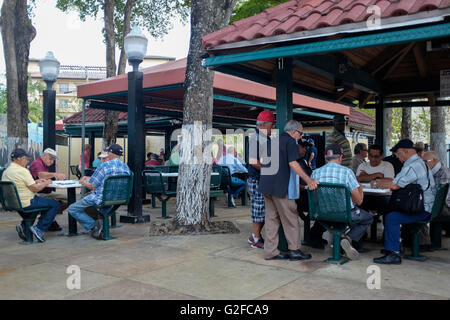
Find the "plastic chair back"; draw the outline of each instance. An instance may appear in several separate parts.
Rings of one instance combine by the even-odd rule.
[[[152,194],[153,193],[164,193],[165,189],[166,191],[168,187],[168,182],[167,178],[164,180],[160,171],[156,170],[144,170],[143,172],[143,176],[145,185],[146,193]]]
[[[351,212],[350,191],[346,185],[325,183],[321,183],[315,191],[307,190],[308,196],[311,220],[317,220],[352,224]]]
[[[439,185],[436,194],[432,209],[430,220],[431,221],[438,217],[441,213],[442,213],[448,192],[449,188],[449,183],[445,184],[443,184]]]
[[[0,181],[0,201],[4,210],[9,211],[19,211],[19,212],[23,211],[22,205],[20,199],[17,189],[14,183],[15,182],[7,181]]]
[[[131,197],[133,186],[133,173],[130,173],[130,175],[121,175],[109,176],[105,179],[103,187],[103,191],[102,206],[108,206],[117,205],[128,204]]]
[[[212,166],[212,173],[219,173],[216,175],[211,174],[210,187],[212,189],[216,189],[220,188],[221,184],[222,176],[222,169],[224,169],[220,166]]]

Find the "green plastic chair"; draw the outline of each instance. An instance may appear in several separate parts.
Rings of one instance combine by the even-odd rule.
[[[214,173],[218,173],[218,175],[211,175],[210,185],[209,206],[209,216],[214,218],[215,214],[214,207],[214,203],[217,199],[219,197],[223,195],[224,194],[223,190],[220,189],[222,180],[222,173],[223,167],[221,166],[213,166],[211,172]]]
[[[16,211],[22,218],[25,225],[25,232],[26,240],[25,242],[30,244],[33,243],[33,235],[30,229],[39,214],[45,214],[50,208],[45,207],[36,209],[26,210],[22,207],[21,201],[15,183],[10,181],[0,181],[0,201],[2,206],[5,211]]]
[[[321,183],[315,191],[307,190],[310,211],[310,219],[315,220],[322,224],[327,230],[333,234],[333,257],[326,260],[331,263],[342,264],[348,261],[347,257],[342,257],[340,252],[341,244],[340,246],[341,235],[345,233],[349,227],[353,226],[357,223],[352,220],[351,209],[351,196],[349,188],[341,184]]]
[[[110,236],[109,218],[111,218],[111,227],[113,228],[117,227],[116,220],[116,210],[122,205],[127,205],[130,200],[133,188],[133,179],[134,175],[131,171],[130,175],[120,175],[108,176],[105,180],[103,186],[102,201],[100,205],[92,206],[93,209],[96,210],[99,215],[103,217],[103,226],[104,240],[116,239]]]
[[[171,198],[176,196],[176,190],[169,190],[169,181],[167,177],[163,177],[162,174],[167,169],[163,168],[159,168],[159,170],[145,170],[142,172],[146,193],[147,193],[152,195],[152,203],[155,203],[154,199],[157,198],[162,204],[162,214],[161,218],[164,219],[170,218],[167,215],[167,201]],[[153,209],[156,207],[152,205]]]
[[[412,242],[411,255],[409,256],[405,256],[406,259],[418,261],[424,261],[428,258],[420,255],[420,247],[419,234],[421,229],[423,225],[441,219],[447,219],[447,217],[440,217],[444,206],[449,187],[448,183],[439,186],[437,190],[430,217],[428,220],[409,224],[412,228],[410,229],[413,234]],[[441,231],[440,237],[442,233]]]
[[[0,181],[2,178],[3,172],[7,169],[3,167],[0,167]]]
[[[445,209],[442,209],[440,214],[435,217],[430,224],[430,232],[433,249],[441,249],[442,247],[442,223],[446,222],[450,222],[450,216],[443,216],[442,213]],[[449,184],[448,183],[444,185],[440,185],[443,187],[447,186],[447,188]],[[447,193],[448,195],[448,190]]]
[[[148,166],[147,165],[146,170],[152,170],[157,171],[163,173],[174,173],[178,172],[178,170],[179,166]],[[175,191],[176,191],[177,183],[177,178],[175,177],[163,177],[163,180],[166,190]],[[152,208],[156,208],[156,198],[157,198],[156,194],[151,193],[152,198],[151,200],[152,206]]]

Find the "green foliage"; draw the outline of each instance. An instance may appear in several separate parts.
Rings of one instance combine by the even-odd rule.
[[[132,11],[131,24],[139,26],[148,31],[154,38],[158,38],[164,36],[173,26],[172,22],[175,17],[179,18],[183,22],[187,21],[189,10],[188,2],[184,0],[136,0]],[[57,0],[56,7],[64,12],[69,12],[73,11],[78,12],[81,21],[85,21],[88,16],[96,18],[99,12],[103,12],[104,1],[100,0]],[[124,13],[126,4],[126,0],[115,0],[114,18],[115,40],[120,49],[123,46]]]
[[[7,111],[7,92],[6,85],[5,85],[2,83],[0,83],[0,114],[5,114]]]
[[[394,145],[401,139],[402,119],[402,108],[393,108],[392,111],[392,145]]]
[[[239,0],[235,8],[230,20],[230,24],[234,22],[254,15],[260,13],[268,8],[276,6],[285,2],[289,1],[291,0]]]

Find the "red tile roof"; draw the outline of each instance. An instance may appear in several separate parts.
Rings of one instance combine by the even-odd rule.
[[[375,119],[371,117],[365,113],[355,109],[356,108],[350,108],[350,110],[349,121],[352,122],[368,126],[375,126]]]
[[[212,48],[218,45],[235,42],[254,40],[254,39],[315,29],[365,21],[372,13],[367,12],[368,6],[377,5],[381,10],[381,18],[386,18],[414,14],[423,11],[428,11],[450,7],[450,0],[293,0],[268,9],[261,13],[236,22],[229,26],[203,37],[203,47]]]
[[[105,118],[105,110],[101,109],[87,108],[86,107],[85,118],[86,123],[91,122],[104,122]],[[82,112],[78,112],[63,120],[64,124],[65,125],[69,125],[74,124],[79,125],[82,121]],[[120,112],[119,115],[119,121],[127,121],[129,115],[125,112]],[[156,116],[146,114],[146,118],[156,117]]]

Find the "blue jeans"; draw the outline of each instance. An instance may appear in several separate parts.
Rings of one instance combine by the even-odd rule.
[[[392,212],[388,213],[385,217],[385,243],[384,247],[386,250],[393,251],[398,253],[400,250],[400,228],[401,224],[407,224],[426,220],[430,217],[431,213],[425,211],[425,212],[417,214],[407,214],[400,212]]]
[[[231,183],[233,195],[233,198],[238,198],[242,191],[246,189],[247,184],[246,182],[236,177],[231,176]]]
[[[85,208],[90,207],[96,205],[93,201],[89,201],[84,198],[72,204],[68,207],[68,213],[82,225],[85,229],[89,231],[93,229],[95,225],[95,220],[85,213],[84,210]]]
[[[23,209],[26,210],[37,209],[47,207],[51,208],[45,214],[41,214],[37,224],[36,225],[37,228],[42,231],[45,232],[48,230],[51,224],[54,220],[57,213],[59,211],[60,205],[58,202],[44,197],[35,196],[30,202],[30,206]]]

